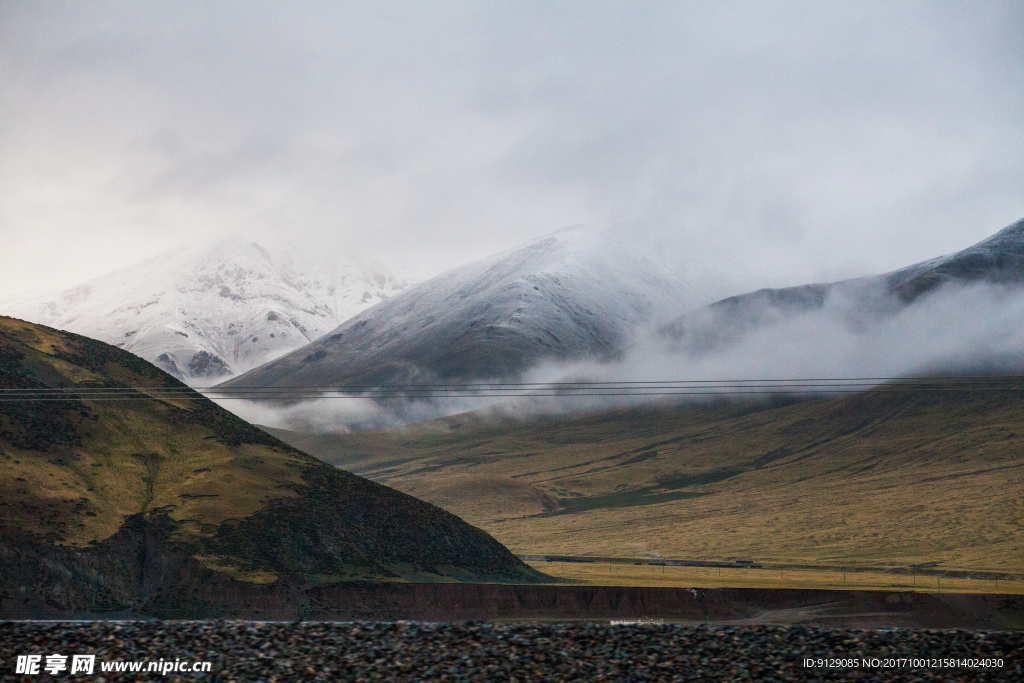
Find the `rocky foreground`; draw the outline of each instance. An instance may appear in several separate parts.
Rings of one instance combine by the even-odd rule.
[[[462,624],[339,622],[268,623],[217,621],[175,622],[143,621],[135,622],[0,622],[0,681],[52,680],[44,667],[55,664],[56,679],[102,681],[168,681],[503,680],[581,681],[726,680],[789,681],[818,680],[935,680],[1024,681],[1024,632],[983,632],[956,630],[863,630],[765,626],[735,627],[698,627],[669,624],[550,623]],[[70,673],[73,655],[95,655],[93,674]],[[142,673],[109,671],[111,664],[125,666],[142,661]],[[26,673],[27,655],[38,655],[39,674]],[[185,671],[196,662],[209,662],[209,673]],[[151,661],[170,671],[145,671]]]

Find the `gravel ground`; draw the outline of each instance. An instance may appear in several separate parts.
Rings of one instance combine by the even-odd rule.
[[[42,655],[41,671],[49,654],[71,655],[95,654],[94,675],[60,673],[61,679],[100,681],[334,681],[338,680],[627,681],[755,680],[760,681],[845,680],[907,680],[1024,681],[1024,632],[978,632],[955,630],[905,630],[887,631],[761,626],[739,627],[698,627],[669,624],[550,623],[458,624],[331,622],[275,623],[215,621],[181,622],[0,622],[0,681],[51,680],[45,672],[35,675],[15,674],[17,655]],[[211,661],[211,673],[101,673],[102,662],[152,661]],[[1002,659],[1002,667],[969,669],[930,660],[907,668],[884,668],[886,657],[926,659]],[[807,668],[805,659],[848,660],[838,669]],[[864,668],[863,658],[878,658],[877,666]]]

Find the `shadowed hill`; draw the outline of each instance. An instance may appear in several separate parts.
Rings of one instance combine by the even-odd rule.
[[[207,571],[245,581],[267,583],[286,577],[323,582],[360,579],[475,580],[535,580],[539,578],[491,537],[449,513],[407,495],[334,468],[299,451],[225,411],[144,360],[99,341],[0,316],[0,527],[13,544],[3,543],[0,551],[21,553],[22,566],[0,562],[0,573],[9,598],[12,585],[25,590],[67,592],[73,588],[35,585],[38,580],[62,581],[59,575],[29,571],[32,561],[68,562],[65,580],[97,557],[130,564],[138,559],[109,553],[129,519],[136,527],[154,523],[166,531],[154,550],[197,565],[198,576]],[[74,390],[119,388],[126,394],[114,401],[92,397]],[[51,391],[49,401],[16,399]],[[128,604],[142,596],[122,591],[119,599]],[[177,397],[157,396],[158,390],[181,389]]]

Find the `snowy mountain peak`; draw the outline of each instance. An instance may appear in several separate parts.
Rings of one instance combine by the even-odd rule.
[[[457,380],[516,377],[541,362],[607,356],[620,350],[642,327],[656,323],[665,311],[698,306],[708,301],[692,284],[682,281],[630,249],[579,227],[551,234],[521,246],[445,272],[359,314],[315,342],[230,382],[233,386],[373,384],[396,384],[434,379]]]
[[[500,260],[518,252],[532,252],[536,258],[540,258],[555,262],[578,259],[594,255],[607,250],[609,246],[617,244],[611,240],[581,225],[575,225],[566,227],[482,260]]]
[[[360,311],[402,291],[409,283],[379,264],[366,264],[340,257],[333,265],[312,265],[293,253],[269,249],[257,243],[228,237],[208,245],[180,248],[58,293],[0,302],[0,312],[84,335],[123,347],[193,384],[205,384],[241,373],[308,343]]]

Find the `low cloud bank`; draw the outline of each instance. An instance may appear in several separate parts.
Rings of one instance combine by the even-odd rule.
[[[274,402],[210,397],[219,405],[250,422],[264,426],[305,432],[328,433],[344,433],[367,429],[385,429],[445,416],[478,410],[485,410],[495,407],[495,399],[482,397],[435,398],[426,400],[391,399],[384,401],[359,395],[326,392],[322,397],[295,402],[284,406]]]
[[[819,309],[776,318],[747,330],[722,328],[715,331],[723,341],[712,348],[686,350],[662,334],[646,334],[616,360],[545,364],[528,373],[525,382],[553,383],[573,381],[615,382],[699,381],[890,377],[967,374],[1024,374],[1024,289],[988,285],[946,286],[903,308],[882,294],[865,301],[865,292],[832,291]],[[586,412],[661,400],[707,400],[707,396],[562,396],[534,397],[469,397],[381,402],[366,398],[325,398],[281,408],[253,402],[227,401],[224,405],[245,418],[266,425],[313,431],[333,431],[392,426],[474,410],[516,417]],[[716,321],[721,327],[732,324],[726,321]]]

